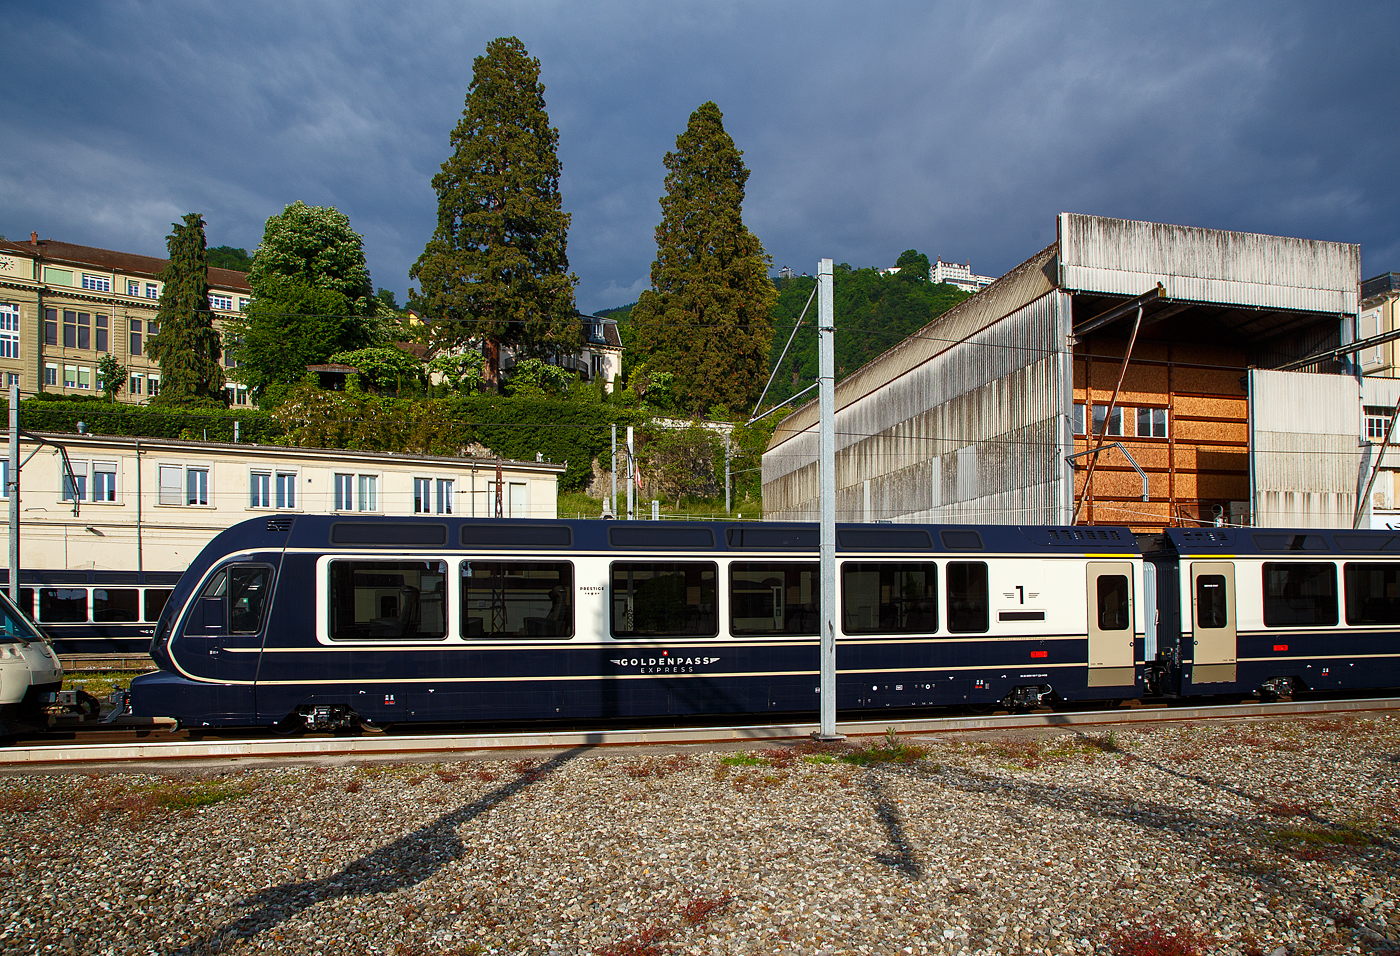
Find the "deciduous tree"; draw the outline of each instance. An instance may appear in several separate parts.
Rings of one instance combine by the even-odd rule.
[[[375,297],[360,235],[352,228],[348,217],[333,207],[316,207],[297,201],[267,220],[263,240],[254,254],[248,280],[254,294],[243,317],[228,326],[239,365],[233,375],[249,387],[259,401],[276,400],[276,393],[301,380],[308,365],[324,363],[333,353],[372,346],[387,338],[390,330],[380,315],[381,301]]]
[[[157,401],[162,404],[182,404],[223,401],[224,376],[220,364],[220,335],[213,325],[208,294],[206,242],[202,216],[196,212],[183,216],[183,224],[172,224],[173,232],[166,238],[170,261],[160,275],[163,285],[157,308],[158,333],[147,342],[147,353],[160,365],[162,385]]]
[[[432,323],[434,345],[460,346],[476,340],[484,344],[488,383],[499,387],[500,347],[505,343],[525,356],[553,344],[577,345],[578,327],[574,317],[574,276],[568,273],[566,245],[570,216],[563,211],[559,188],[558,131],[550,126],[539,76],[539,63],[514,36],[495,39],[474,62],[474,72],[462,118],[450,136],[454,151],[432,182],[438,196],[438,226],[409,275],[420,282],[420,290],[410,292],[410,305]]]
[[[640,356],[653,371],[671,371],[677,376],[679,399],[687,409],[699,414],[715,405],[742,408],[760,393],[767,374],[769,345],[772,337],[770,308],[777,294],[767,274],[771,261],[757,238],[743,225],[742,210],[748,171],[733,140],[724,129],[722,112],[713,102],[705,102],[691,115],[686,131],[677,138],[677,150],[666,153],[666,193],[660,200],[664,215],[655,232],[658,252],[651,269],[651,285],[630,313]]]

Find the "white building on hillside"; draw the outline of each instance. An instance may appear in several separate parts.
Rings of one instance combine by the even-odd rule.
[[[976,293],[995,281],[995,277],[982,276],[973,274],[970,269],[970,261],[965,264],[943,261],[940,256],[930,270],[930,280],[935,283],[947,283],[970,293]]]

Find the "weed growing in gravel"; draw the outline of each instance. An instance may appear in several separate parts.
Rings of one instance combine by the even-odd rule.
[[[721,757],[721,764],[725,766],[768,766],[768,761],[760,755],[746,752],[735,753]]]
[[[595,950],[595,956],[663,956],[673,950],[667,944],[685,930],[699,927],[725,912],[733,902],[730,894],[726,892],[716,897],[695,896],[674,914],[657,920],[639,932]]]
[[[359,779],[352,779],[345,785],[345,791],[349,793],[355,793],[360,791],[363,787],[363,781]]]
[[[1210,950],[1213,940],[1188,926],[1168,930],[1156,923],[1146,926],[1122,928],[1104,934],[1104,939],[1114,956],[1202,956]]]
[[[825,753],[818,753],[814,754],[805,754],[802,758],[804,762],[814,764],[829,764],[833,763],[837,760],[833,755]]]
[[[1002,765],[1008,768],[1023,767],[1027,769],[1037,769],[1043,762],[1042,744],[1037,739],[1013,740],[1004,740],[979,743],[974,750],[974,754],[997,758],[1011,762]]]
[[[661,778],[690,768],[693,762],[691,756],[684,754],[673,754],[665,757],[646,757],[624,764],[622,768],[624,773],[631,778],[638,779],[653,777]]]
[[[461,779],[461,775],[453,770],[441,768],[437,768],[435,772],[439,780],[445,783],[452,783]]]
[[[154,787],[150,793],[153,805],[166,809],[195,809],[213,805],[229,800],[245,796],[248,792],[247,788],[233,783],[221,781],[191,781],[193,782]]]
[[[141,822],[158,810],[182,811],[188,813],[229,800],[247,796],[252,787],[245,783],[226,780],[200,780],[196,779],[132,785],[121,783],[93,786],[86,790],[82,802],[74,805],[69,814],[76,822],[89,824],[124,814],[129,823]]]
[[[0,812],[26,813],[36,811],[42,806],[43,798],[40,791],[32,787],[22,787],[17,789],[0,792]]]
[[[1311,826],[1279,828],[1273,835],[1276,842],[1282,845],[1302,845],[1312,847],[1335,847],[1346,846],[1351,847],[1371,845],[1374,841],[1368,834],[1351,826],[1344,825],[1337,827]]]
[[[911,745],[903,742],[891,726],[879,742],[859,747],[841,755],[840,759],[844,762],[860,766],[889,763],[908,764],[916,763],[928,755],[929,747],[921,745]]]

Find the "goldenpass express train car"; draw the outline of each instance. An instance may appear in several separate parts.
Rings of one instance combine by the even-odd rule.
[[[61,570],[21,570],[20,608],[43,628],[60,654],[144,654],[148,651],[161,612],[182,572],[162,571]],[[0,586],[8,588],[9,570],[0,568]]]
[[[178,585],[159,622],[150,653],[162,670],[132,682],[133,714],[172,717],[187,726],[275,725],[321,729],[396,722],[622,718],[673,715],[814,713],[818,705],[818,530],[815,525],[280,517],[240,523],[211,542]],[[1351,623],[1299,625],[1302,604],[1318,601],[1324,578],[1315,555],[1293,550],[1294,532],[1170,531],[1142,548],[1128,529],[991,526],[838,525],[838,707],[844,712],[918,706],[1026,707],[1047,701],[1112,701],[1156,695],[1224,695],[1321,687],[1373,687],[1397,684],[1397,653],[1385,652],[1352,667]],[[1307,532],[1324,541],[1337,581],[1347,574],[1338,534]],[[1266,638],[1298,649],[1298,655],[1258,656]],[[1287,622],[1265,609],[1272,602],[1293,609]],[[1363,554],[1384,565],[1384,545]]]
[[[191,566],[162,615],[150,652],[161,670],[132,682],[132,713],[173,717],[186,725],[287,724],[320,728],[370,722],[612,718],[696,714],[811,713],[818,707],[818,529],[813,525],[439,519],[395,520],[300,516],[245,522],[216,537]],[[1142,560],[1132,534],[1122,529],[844,525],[838,528],[841,617],[838,700],[844,710],[935,705],[1033,704],[1052,693],[1066,700],[1139,697],[1143,680]]]

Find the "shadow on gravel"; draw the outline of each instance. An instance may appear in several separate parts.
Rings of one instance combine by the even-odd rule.
[[[877,817],[885,827],[892,852],[884,852],[876,855],[877,862],[901,872],[915,880],[922,879],[923,869],[905,832],[902,817],[877,775],[871,773],[868,782]]]
[[[1272,847],[1281,828],[1265,824],[1244,822],[1187,805],[1179,806],[1146,799],[1127,799],[1072,787],[1038,784],[977,771],[959,770],[941,776],[951,788],[970,793],[997,793],[1048,808],[1118,821],[1145,829],[1169,833],[1195,852],[1196,858],[1236,877],[1268,887],[1272,893],[1334,920],[1340,928],[1349,929],[1363,953],[1398,954],[1400,946],[1386,935],[1388,931],[1321,886],[1310,884],[1268,860],[1240,854],[1221,842],[1221,837]],[[1345,862],[1351,867],[1373,871],[1383,884],[1400,880],[1400,865],[1393,840],[1380,839],[1370,845],[1376,856],[1349,855]],[[1142,762],[1163,774],[1231,794],[1267,808],[1269,800],[1238,788],[1195,774],[1186,774],[1151,761]],[[1310,811],[1305,818],[1322,826],[1337,826],[1333,821]],[[1015,818],[1015,811],[1006,807],[1005,814]]]
[[[327,900],[392,892],[416,885],[435,875],[446,864],[461,857],[466,849],[455,831],[592,748],[581,746],[565,751],[467,805],[446,814],[322,878],[274,886],[243,901],[244,915],[214,928],[199,939],[166,952],[171,956],[199,956],[220,952],[240,939],[251,937]]]

